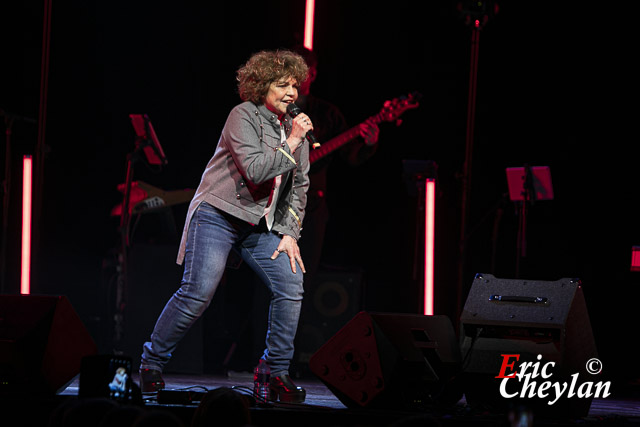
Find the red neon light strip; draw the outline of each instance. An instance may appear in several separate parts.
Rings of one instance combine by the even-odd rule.
[[[31,246],[31,225],[32,203],[32,159],[30,155],[23,156],[23,192],[22,215],[22,248],[21,271],[21,294],[30,294],[30,268]]]
[[[640,246],[633,246],[632,249],[631,267],[631,271],[640,271]]]
[[[434,315],[434,251],[435,241],[434,237],[435,231],[435,179],[426,179],[425,217],[425,271],[424,294],[424,315]]]
[[[313,34],[314,20],[315,0],[306,0],[305,20],[304,41],[304,47],[310,50],[313,50]]]

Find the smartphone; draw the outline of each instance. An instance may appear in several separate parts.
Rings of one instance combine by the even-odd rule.
[[[131,377],[132,363],[131,357],[115,355],[93,355],[82,358],[79,386],[79,397],[107,397],[119,401],[132,401],[132,381]]]

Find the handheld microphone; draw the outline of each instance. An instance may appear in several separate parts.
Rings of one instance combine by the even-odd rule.
[[[303,111],[294,103],[290,103],[287,107],[287,111],[290,115],[290,116],[294,118],[299,115]],[[312,131],[307,131],[306,136],[307,140],[311,143],[313,148],[315,149],[319,148],[321,144],[320,144],[315,136]]]

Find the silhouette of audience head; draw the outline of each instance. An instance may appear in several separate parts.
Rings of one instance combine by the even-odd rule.
[[[112,399],[106,398],[79,398],[66,400],[57,406],[49,417],[48,427],[88,427],[92,426],[101,427],[187,427],[184,421],[172,412],[162,409],[151,409],[129,404],[122,404]]]
[[[409,415],[400,418],[394,422],[390,424],[390,427],[441,427],[442,425],[440,421],[432,415],[426,414],[416,414],[414,415]]]
[[[186,427],[185,423],[175,414],[166,410],[158,409],[150,409],[139,415],[131,426],[134,427]]]
[[[100,422],[99,427],[131,427],[137,419],[145,413],[145,409],[139,406],[126,404],[124,404],[105,414]]]
[[[97,426],[105,414],[118,407],[118,403],[111,399],[105,398],[83,398],[79,399],[70,399],[63,402],[54,410],[49,419],[49,427],[83,427],[92,425]]]
[[[236,427],[246,426],[250,424],[250,403],[248,398],[243,394],[227,387],[220,387],[207,392],[201,401],[193,416],[192,420],[191,427],[211,427],[215,426]]]

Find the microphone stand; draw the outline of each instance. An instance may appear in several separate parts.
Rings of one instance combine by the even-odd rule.
[[[139,159],[144,147],[149,143],[149,139],[138,138],[136,141],[136,146],[135,150],[127,155],[127,161],[125,185],[119,228],[120,236],[120,251],[118,258],[116,297],[116,312],[114,316],[114,342],[115,354],[119,354],[118,346],[120,346],[124,329],[124,314],[126,306],[128,288],[127,284],[128,280],[128,249],[130,245],[130,237],[129,232],[131,216],[130,213],[130,197],[133,180],[134,165]]]
[[[461,193],[461,210],[459,244],[458,273],[456,291],[456,318],[458,318],[462,311],[465,292],[464,280],[468,261],[468,245],[469,241],[468,226],[468,218],[470,215],[470,206],[472,165],[473,155],[474,133],[478,67],[479,45],[480,31],[482,27],[479,25],[472,25],[471,50],[468,97],[465,145],[465,157],[463,165],[463,171],[460,176],[462,186]]]
[[[532,171],[529,165],[524,165],[525,171],[522,194],[523,196],[523,200],[519,202],[519,221],[517,237],[517,248],[516,269],[515,273],[517,278],[520,278],[520,268],[521,262],[527,255],[527,224],[528,208],[530,204],[533,205],[536,198],[535,188],[534,188]]]

